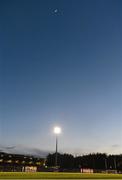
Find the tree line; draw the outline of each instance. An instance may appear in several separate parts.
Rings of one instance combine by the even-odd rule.
[[[73,155],[69,154],[62,154],[58,153],[58,157],[57,162],[58,162],[58,166],[63,169],[77,169],[86,168],[102,170],[109,170],[107,169],[114,170],[122,170],[122,154],[118,155],[109,155],[102,153],[91,154],[85,155],[74,157]],[[54,154],[50,154],[47,156],[46,165],[49,167],[54,167],[55,165],[55,152]]]

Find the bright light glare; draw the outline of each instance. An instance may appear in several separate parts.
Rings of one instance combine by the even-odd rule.
[[[54,133],[56,134],[60,134],[61,132],[61,128],[59,127],[54,127]]]

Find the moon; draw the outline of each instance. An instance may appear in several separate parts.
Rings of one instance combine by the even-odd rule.
[[[55,8],[54,13],[58,13],[58,9],[56,9]]]

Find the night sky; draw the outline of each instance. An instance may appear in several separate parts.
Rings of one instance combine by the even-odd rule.
[[[55,136],[53,133],[53,126],[58,125],[62,127],[62,133],[59,138],[59,152],[76,153],[102,152],[113,153],[122,153],[122,0],[1,0],[0,3],[0,145],[7,146],[19,145],[52,151],[55,150]]]

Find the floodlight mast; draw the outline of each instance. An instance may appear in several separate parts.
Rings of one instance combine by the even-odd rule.
[[[57,133],[56,135],[56,150],[55,163],[56,168],[58,164],[57,162],[58,150],[58,142]]]
[[[59,166],[58,165],[58,160],[57,162],[58,158],[58,136],[61,132],[61,128],[59,127],[54,127],[54,132],[56,135],[56,145],[55,158],[55,167]]]

